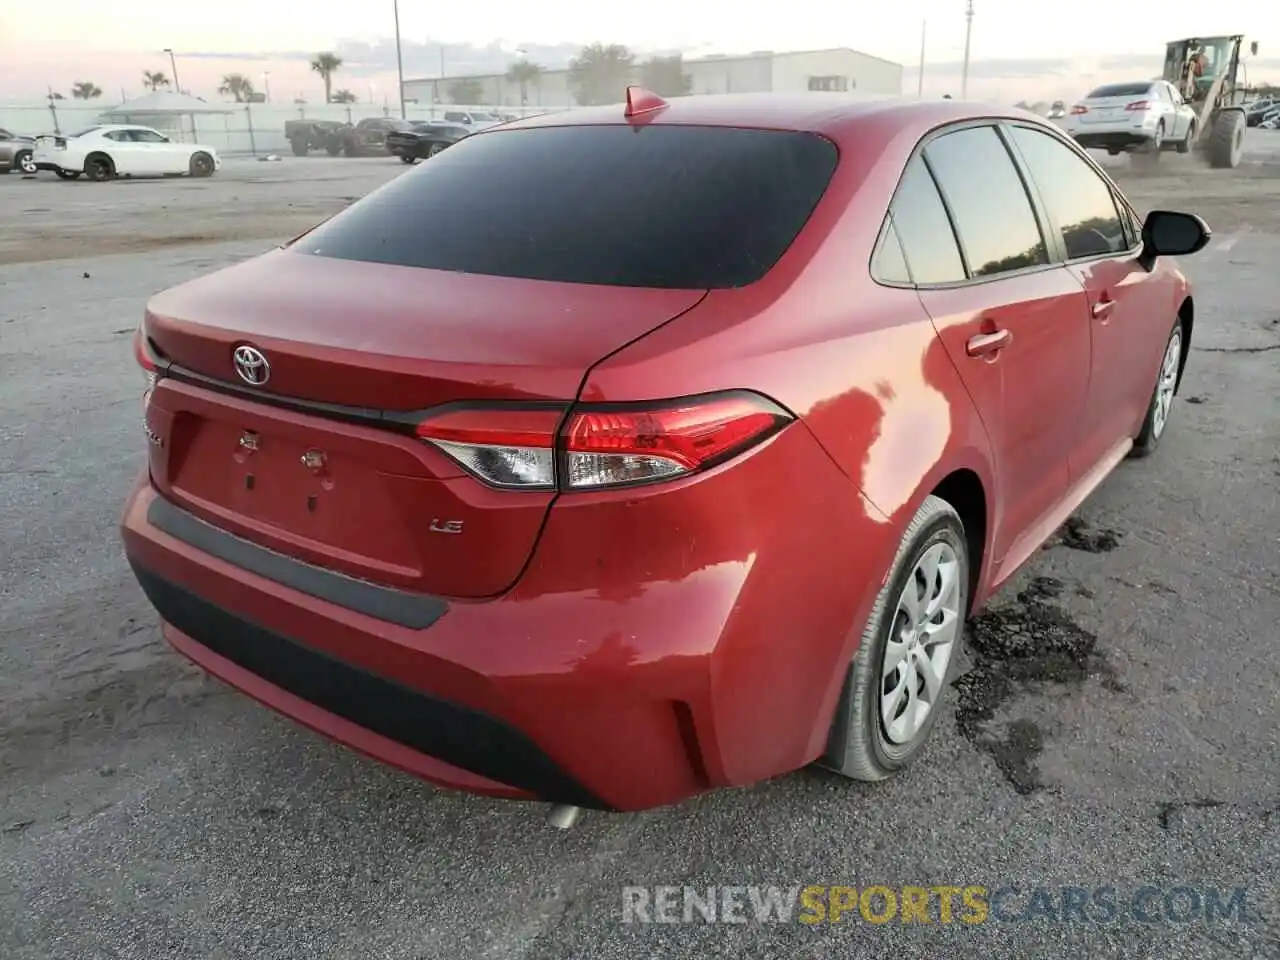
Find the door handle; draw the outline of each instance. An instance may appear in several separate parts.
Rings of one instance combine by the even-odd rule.
[[[1092,316],[1096,319],[1108,317],[1115,305],[1115,301],[1110,299],[1102,299],[1093,304],[1092,309]]]
[[[989,333],[976,335],[969,339],[966,345],[966,351],[969,357],[982,357],[994,354],[1008,346],[1013,339],[1011,332],[1006,329],[1002,329]]]

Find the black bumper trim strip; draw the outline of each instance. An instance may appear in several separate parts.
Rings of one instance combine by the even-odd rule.
[[[433,696],[339,660],[217,606],[129,559],[142,589],[163,620],[204,647],[270,683],[333,714],[430,757],[552,802],[604,810],[612,809],[569,776],[519,730],[486,713]]]
[[[245,540],[209,524],[161,497],[157,497],[148,508],[147,520],[155,528],[191,546],[244,570],[309,595],[359,613],[411,629],[426,629],[436,622],[448,611],[448,602],[436,596],[412,593],[356,579],[285,556]]]

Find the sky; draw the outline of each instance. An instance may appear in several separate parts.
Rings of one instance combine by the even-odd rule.
[[[17,2],[0,5],[0,102],[22,101],[87,79],[101,86],[110,100],[141,94],[142,70],[172,72],[165,48],[174,49],[181,87],[214,100],[220,77],[234,70],[271,89],[274,99],[316,95],[321,86],[306,62],[318,50],[338,50],[351,66],[335,81],[366,101],[395,95],[393,0],[308,0],[220,0],[210,5],[181,0],[129,0],[105,5],[99,0],[59,0],[55,3]],[[957,93],[965,32],[965,0],[905,0],[875,5],[874,12],[845,0],[768,5],[729,0],[609,0],[487,0],[481,5],[399,0],[407,77],[439,74],[439,45],[443,44],[448,75],[515,60],[523,48],[532,59],[566,59],[579,45],[596,41],[625,43],[637,52],[742,53],[760,49],[791,50],[845,46],[905,64],[904,92],[915,93],[922,27],[926,22],[925,93]],[[1020,0],[974,0],[969,95],[986,98],[1067,98],[1083,95],[1082,85],[1158,71],[1165,41],[1186,35],[1242,32],[1261,46],[1249,80],[1280,79],[1280,5],[1227,1],[1226,12],[1194,0],[1163,0],[1156,6],[1112,0],[1076,0],[1059,8]]]

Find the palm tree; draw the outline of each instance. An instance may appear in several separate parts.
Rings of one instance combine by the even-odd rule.
[[[254,89],[251,81],[241,73],[231,73],[223,77],[217,92],[225,96],[232,96],[236,103],[250,102]]]
[[[634,56],[626,46],[615,44],[608,45],[597,43],[582,47],[578,56],[571,61],[569,67],[569,81],[579,105],[607,104],[621,101],[625,94],[625,89],[631,79],[634,63]]]
[[[170,87],[170,79],[162,72],[144,71],[143,78],[143,86],[156,92],[160,87]]]
[[[333,93],[331,102],[335,103],[346,104],[356,103],[358,99],[354,93],[347,89],[341,89]]]
[[[541,66],[526,59],[522,59],[511,66],[507,73],[507,81],[518,85],[520,92],[520,102],[522,106],[527,105],[527,89],[530,82],[536,86],[543,71]]]
[[[334,53],[326,51],[318,54],[310,63],[311,69],[321,75],[324,83],[326,93],[325,102],[329,103],[333,102],[331,92],[332,75],[341,67],[343,60]]]
[[[102,96],[102,90],[92,82],[84,81],[77,81],[73,86],[71,91],[73,99],[84,100],[88,100],[97,98]]]

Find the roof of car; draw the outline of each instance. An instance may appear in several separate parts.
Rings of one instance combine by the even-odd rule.
[[[916,128],[923,130],[948,122],[984,117],[1019,119],[1040,119],[1035,115],[1019,109],[945,99],[917,100],[891,96],[821,93],[778,94],[770,93],[698,95],[671,98],[663,109],[631,118],[635,124],[668,124],[753,127],[835,134],[850,125],[873,119],[885,134]],[[539,115],[511,122],[494,129],[507,130],[554,126],[627,123],[622,102],[613,105],[587,107]]]

